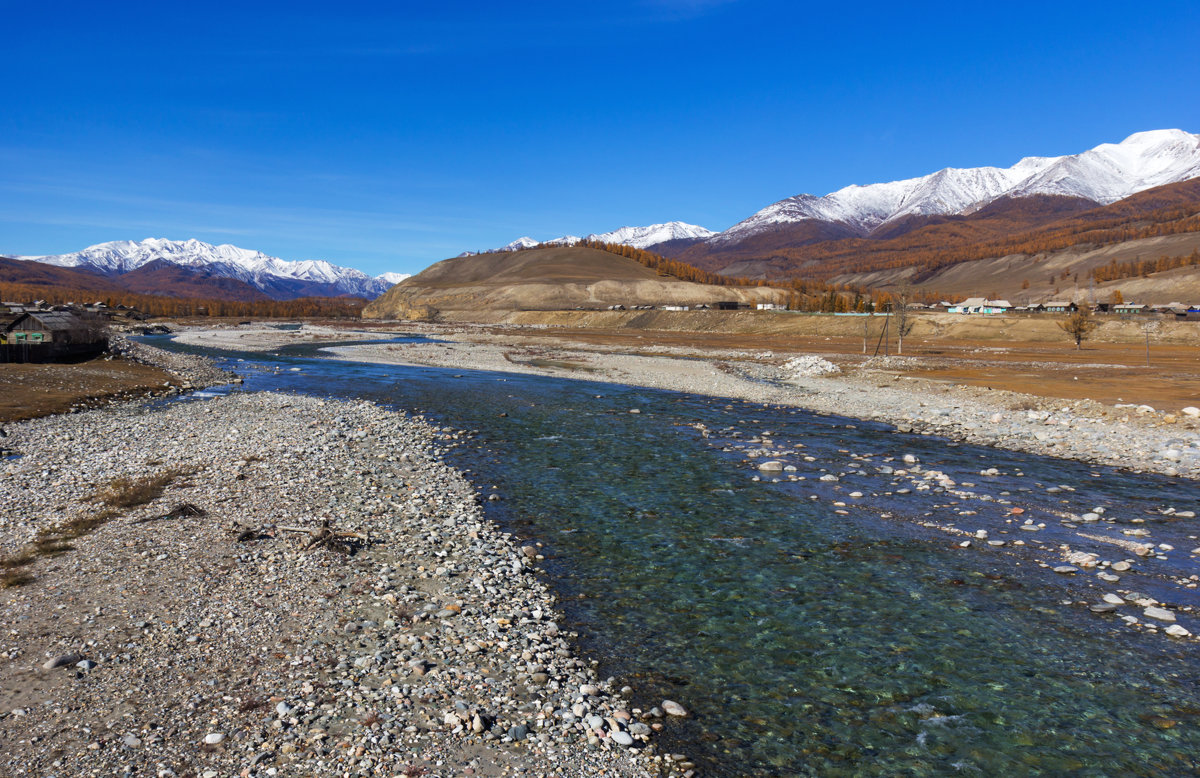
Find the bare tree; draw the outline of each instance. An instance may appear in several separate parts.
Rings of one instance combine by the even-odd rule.
[[[1058,322],[1058,326],[1065,332],[1074,339],[1077,349],[1081,349],[1082,342],[1099,326],[1094,319],[1089,308],[1085,306]]]
[[[1159,332],[1161,328],[1161,321],[1156,317],[1142,322],[1141,327],[1145,337],[1145,356],[1146,366],[1150,367],[1150,349],[1151,337]]]
[[[897,355],[902,354],[903,342],[904,337],[910,333],[916,323],[913,319],[911,287],[901,286],[893,296],[891,306],[893,315],[895,319],[895,327],[897,335]]]

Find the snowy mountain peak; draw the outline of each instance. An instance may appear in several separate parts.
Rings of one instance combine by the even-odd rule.
[[[1105,205],[1147,189],[1200,176],[1200,136],[1176,129],[1137,132],[1118,144],[1104,144],[1079,154],[1060,157],[1025,157],[1010,168],[983,167],[962,169],[947,168],[922,177],[884,183],[849,186],[821,197],[804,193],[772,204],[713,238],[719,242],[740,240],[779,225],[808,220],[840,223],[863,235],[881,225],[908,215],[968,214],[1002,197],[1047,194],[1083,197]]]
[[[125,240],[101,243],[73,253],[49,256],[26,256],[19,259],[67,267],[84,267],[112,275],[128,273],[156,260],[160,260],[186,267],[211,270],[218,275],[244,281],[270,296],[282,299],[307,293],[377,297],[407,275],[390,273],[373,278],[355,269],[338,266],[323,260],[288,261],[229,244],[213,245],[194,239],[179,241],[157,238],[148,238],[139,242]]]
[[[588,235],[589,240],[626,245],[641,249],[667,241],[685,239],[702,239],[711,237],[717,233],[703,227],[678,221],[639,227],[625,227],[606,233]]]
[[[541,245],[574,245],[584,240],[627,245],[641,249],[671,240],[686,239],[705,239],[718,234],[703,227],[679,221],[640,227],[623,227],[610,232],[590,234],[585,238],[569,235],[545,241],[538,241],[526,236],[486,253],[495,253],[532,248]]]

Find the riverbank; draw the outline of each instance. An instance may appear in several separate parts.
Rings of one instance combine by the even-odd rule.
[[[1040,396],[1034,380],[1028,393],[921,378],[919,368],[941,367],[943,363],[928,357],[865,358],[843,354],[825,354],[833,372],[824,373],[789,364],[798,355],[784,352],[653,345],[651,336],[623,346],[568,341],[526,329],[509,331],[457,325],[404,325],[403,331],[427,336],[432,341],[331,347],[324,351],[334,357],[363,361],[548,375],[641,386],[806,408],[815,412],[881,421],[909,431],[1020,451],[1173,476],[1200,478],[1200,410],[1190,406],[1166,412],[1138,402],[1105,404],[1091,400]],[[248,331],[240,329],[183,332],[181,341],[251,351],[275,348],[282,337],[291,342],[304,338],[304,329],[283,335],[266,328]],[[1098,364],[1045,366],[1040,369],[1064,371],[1086,382],[1091,374],[1121,372],[1121,366]],[[1137,377],[1129,376],[1129,397],[1137,397]],[[371,332],[378,339],[396,333]],[[361,332],[341,336],[360,339]]]
[[[22,457],[4,462],[0,494],[0,543],[10,586],[2,590],[7,630],[0,655],[0,771],[7,775],[130,774],[152,764],[160,775],[649,775],[660,767],[647,744],[663,713],[639,711],[571,651],[573,634],[558,629],[554,598],[536,571],[537,549],[500,532],[484,518],[475,488],[439,457],[460,435],[364,402],[334,402],[281,394],[239,393],[198,402],[119,407],[21,422],[9,427],[10,444]],[[317,529],[325,522],[342,533],[354,554],[310,544],[310,535],[281,528]]]

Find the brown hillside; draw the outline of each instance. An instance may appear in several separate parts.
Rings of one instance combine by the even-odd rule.
[[[143,294],[187,298],[199,298],[246,302],[267,300],[271,298],[241,280],[219,276],[210,270],[185,268],[163,260],[156,260],[115,278],[114,282],[129,291]]]
[[[811,242],[812,226],[800,225],[794,244],[786,245],[786,229],[752,237],[737,244],[707,243],[683,251],[678,259],[724,273],[766,278],[787,278],[799,275],[822,280],[913,268],[928,274],[957,263],[1021,254],[1031,255],[1081,246],[1104,246],[1137,239],[1200,231],[1200,178],[1148,190],[1105,207],[1087,207],[1088,201],[1075,198],[1040,196],[998,201],[973,214],[959,217],[938,217],[918,226],[916,219],[896,226],[909,230],[898,236],[893,229],[885,228],[880,237]]]
[[[11,259],[7,257],[0,257],[0,283],[15,284],[32,287],[65,287],[101,291],[118,291],[122,288],[105,276],[92,272],[70,268],[65,268],[38,262]]]
[[[539,311],[606,308],[612,305],[693,305],[723,301],[783,301],[786,291],[772,288],[717,286],[682,281],[659,273],[634,260],[602,250],[579,246],[545,248],[447,259],[398,284],[364,309],[364,318],[410,318],[450,311]]]

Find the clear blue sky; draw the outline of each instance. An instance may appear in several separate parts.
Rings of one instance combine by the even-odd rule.
[[[107,240],[161,237],[231,243],[288,259],[320,258],[366,270],[412,272],[464,250],[494,247],[525,234],[541,239],[679,219],[721,230],[778,199],[804,192],[823,194],[846,185],[919,176],[947,166],[1011,165],[1023,156],[1073,153],[1147,129],[1178,128],[1200,133],[1200,2],[887,3],[821,4],[759,0],[642,0],[586,3],[400,2],[156,3],[0,3],[4,44],[0,121],[0,254],[62,253]]]

